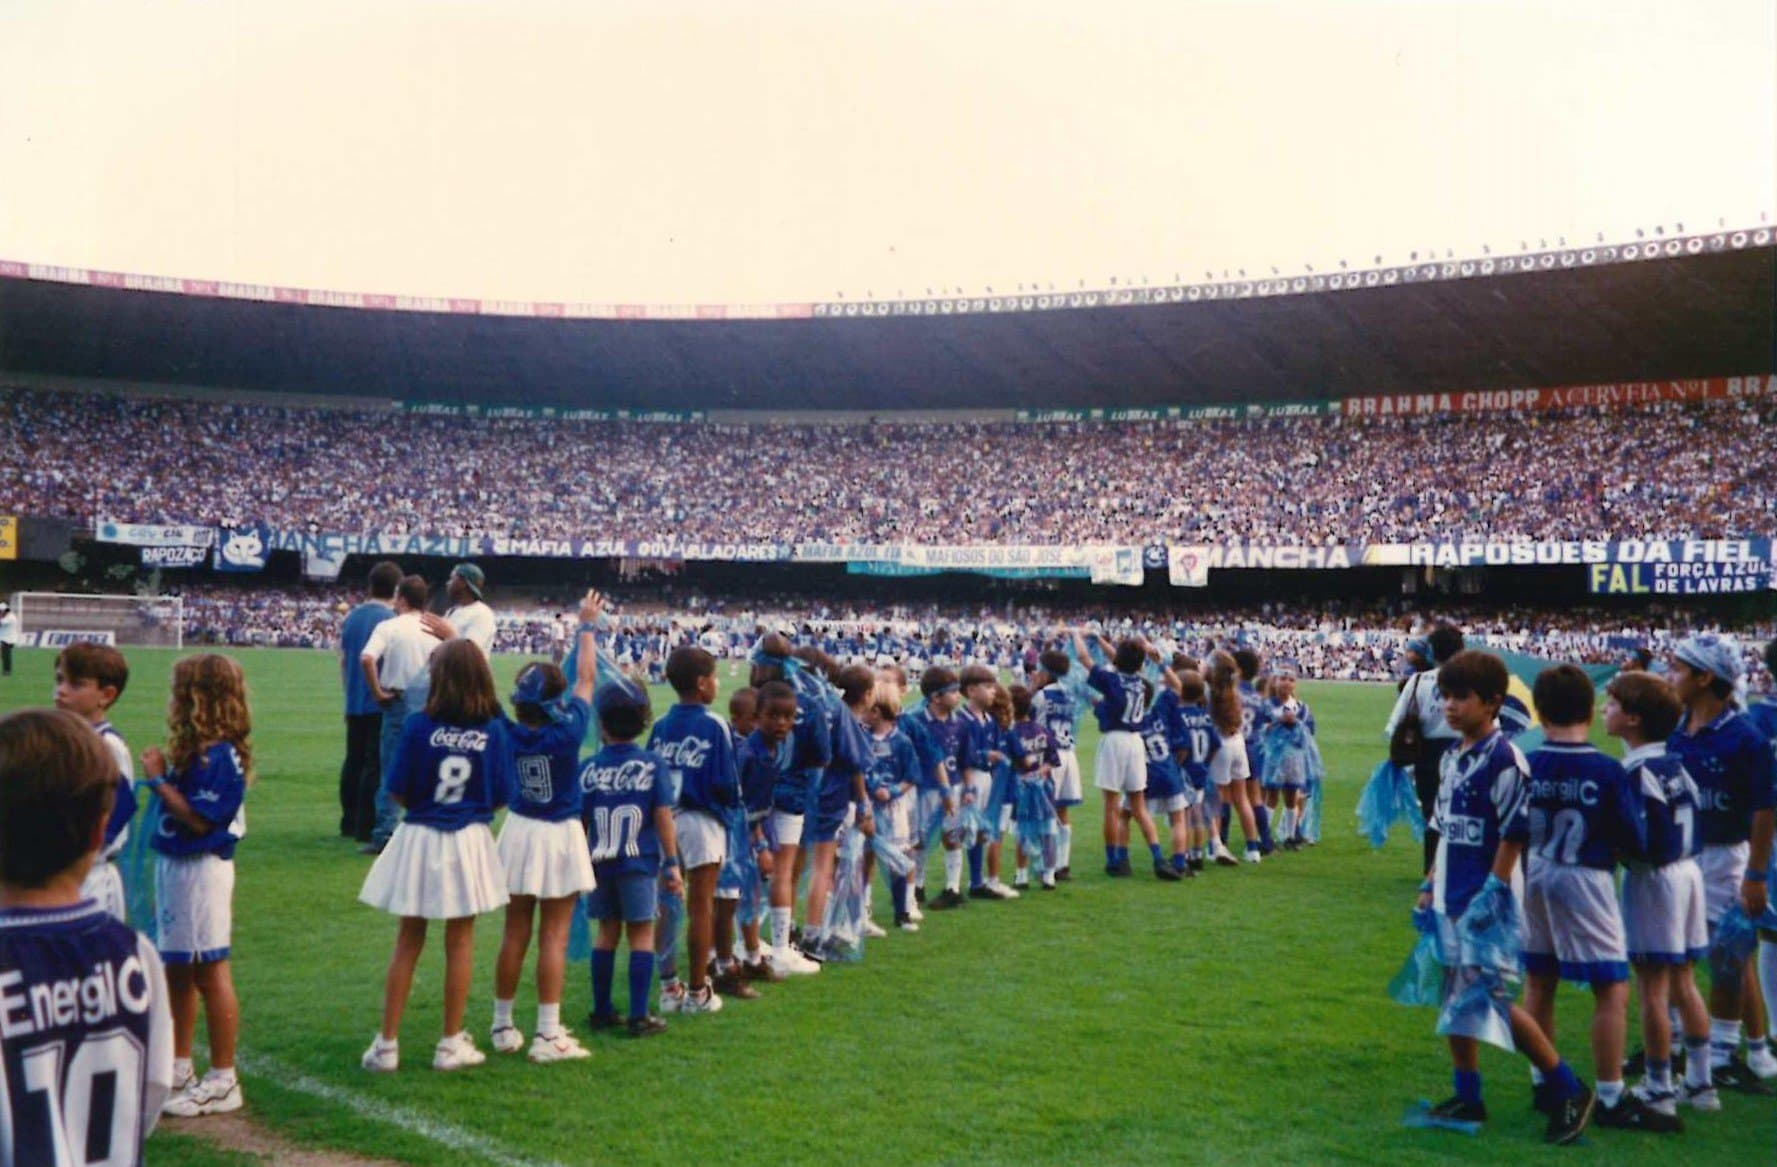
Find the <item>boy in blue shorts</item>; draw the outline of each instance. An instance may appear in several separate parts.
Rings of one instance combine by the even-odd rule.
[[[1644,827],[1621,765],[1589,743],[1595,694],[1589,677],[1575,665],[1565,664],[1544,670],[1536,679],[1532,698],[1547,742],[1529,756],[1529,830],[1524,955],[1527,982],[1525,1007],[1546,1035],[1554,1036],[1554,998],[1561,978],[1590,986],[1595,997],[1591,1032],[1600,1126],[1655,1133],[1682,1130],[1676,1118],[1653,1109],[1623,1087],[1622,1074],[1628,995],[1628,954],[1614,876],[1618,855],[1639,856],[1645,849]],[[1548,1105],[1539,1074],[1533,1071],[1538,1109]]]
[[[98,855],[117,786],[116,761],[88,724],[71,711],[22,710],[0,719],[0,999],[4,1000],[4,1027],[0,1034],[0,1163],[24,1165],[104,1162],[130,1167],[145,1163],[143,1144],[157,1121],[173,1082],[173,1035],[166,976],[154,945],[81,895],[81,886]]]
[[[832,758],[817,786],[811,792],[804,824],[804,840],[810,854],[810,882],[806,905],[804,955],[811,960],[824,963],[828,955],[825,946],[825,919],[827,903],[834,884],[839,829],[854,824],[867,837],[873,834],[874,826],[864,781],[873,761],[870,737],[861,720],[872,703],[876,678],[869,666],[853,665],[840,672],[837,681],[844,707],[833,720]]]
[[[1497,656],[1464,650],[1450,658],[1439,677],[1445,721],[1458,735],[1458,745],[1443,756],[1434,820],[1439,830],[1439,844],[1418,900],[1418,908],[1434,910],[1444,951],[1446,1004],[1483,970],[1462,965],[1458,929],[1476,900],[1490,906],[1511,895],[1528,835],[1528,765],[1520,751],[1504,739],[1496,720],[1508,686],[1507,669]],[[1515,1003],[1507,1006],[1512,1040],[1543,1075],[1550,1113],[1544,1141],[1564,1145],[1577,1139],[1591,1118],[1595,1096],[1573,1073],[1532,1015]],[[1478,1124],[1485,1121],[1477,1037],[1447,1035],[1456,1094],[1429,1110],[1432,1118],[1445,1122]]]
[[[991,805],[993,790],[992,768],[1005,759],[999,747],[1002,730],[990,712],[998,685],[993,671],[985,666],[967,665],[959,675],[964,704],[958,715],[964,728],[959,760],[962,779],[962,800],[965,806],[973,806],[987,826],[966,839],[970,884],[968,898],[1000,901],[1017,898],[1018,893],[1004,886],[999,879],[999,844],[997,830],[997,807]]]
[[[1210,762],[1221,747],[1221,738],[1206,703],[1207,688],[1201,673],[1193,668],[1178,673],[1180,699],[1179,722],[1182,729],[1181,766],[1191,797],[1187,807],[1188,852],[1187,870],[1196,873],[1206,869],[1209,838],[1209,821],[1204,810],[1207,792],[1213,788],[1210,776]]]
[[[730,733],[726,721],[709,711],[719,689],[714,656],[699,647],[678,647],[667,657],[666,676],[679,700],[653,728],[648,746],[666,762],[678,792],[674,816],[679,856],[685,870],[689,986],[680,1001],[673,985],[662,986],[662,1009],[690,1014],[713,1013],[722,1009],[721,998],[709,983],[709,963],[713,946],[715,890],[727,847],[727,814],[739,805],[738,778]]]
[[[736,752],[742,803],[746,818],[746,843],[756,858],[760,900],[764,901],[774,872],[769,830],[778,785],[793,775],[795,747],[794,736],[798,707],[795,691],[783,681],[771,681],[754,691],[752,726]],[[747,949],[740,975],[750,981],[775,982],[784,979],[764,953],[757,922],[742,929]]]
[[[666,1030],[665,1023],[647,1009],[654,968],[654,933],[658,888],[664,865],[668,886],[676,893],[681,889],[669,765],[657,754],[634,745],[650,722],[651,711],[645,690],[626,678],[600,686],[593,700],[605,746],[581,769],[582,815],[598,885],[586,898],[589,917],[599,923],[592,956],[593,1008],[588,1020],[590,1030],[614,1029],[621,1023],[613,1004],[616,946],[626,931],[630,949],[628,1034],[633,1037],[653,1036]]]
[[[1168,672],[1142,725],[1140,734],[1146,756],[1147,785],[1144,793],[1150,814],[1167,817],[1174,854],[1168,866],[1157,843],[1150,846],[1155,877],[1163,881],[1178,881],[1191,874],[1186,855],[1189,844],[1185,815],[1190,801],[1177,755],[1181,752],[1185,730],[1181,719],[1178,695],[1172,687],[1177,681]]]
[[[1695,831],[1699,792],[1684,766],[1665,746],[1684,711],[1669,683],[1644,671],[1624,671],[1606,685],[1605,730],[1622,741],[1626,751],[1623,761],[1632,795],[1638,798],[1645,826],[1645,847],[1642,856],[1627,860],[1621,892],[1625,937],[1641,1004],[1645,1075],[1635,1092],[1651,1109],[1674,1116],[1679,1102],[1700,1110],[1720,1110],[1710,1071],[1708,1014],[1694,980],[1692,966],[1707,953],[1708,941],[1702,877],[1694,857],[1699,845]],[[1685,1081],[1674,1087],[1670,1006],[1681,1018],[1685,1059]]]
[[[1697,858],[1705,884],[1706,911],[1712,930],[1736,902],[1750,919],[1757,920],[1768,905],[1767,884],[1772,842],[1777,762],[1769,741],[1729,703],[1744,670],[1739,649],[1734,642],[1710,633],[1685,638],[1674,651],[1670,677],[1687,714],[1667,744],[1669,751],[1679,757],[1699,789],[1701,803],[1698,821],[1702,848]],[[1716,1086],[1758,1095],[1770,1095],[1755,1065],[1771,1057],[1762,1031],[1755,1034],[1751,1058],[1743,1060],[1738,1053],[1743,1021],[1759,1021],[1758,988],[1749,966],[1736,993],[1725,984],[1712,983],[1710,993],[1712,1078]]]

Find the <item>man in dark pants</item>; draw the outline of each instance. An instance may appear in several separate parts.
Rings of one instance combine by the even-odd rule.
[[[1398,725],[1409,716],[1417,717],[1421,728],[1420,746],[1414,765],[1415,791],[1426,822],[1431,822],[1440,783],[1440,764],[1444,755],[1460,738],[1444,718],[1442,695],[1437,686],[1437,669],[1464,648],[1464,637],[1459,629],[1449,623],[1438,623],[1423,638],[1433,667],[1412,675],[1404,685],[1384,732],[1392,739]],[[1439,842],[1436,833],[1428,829],[1425,833],[1423,871],[1430,869]]]
[[[368,577],[370,597],[347,614],[342,626],[340,646],[347,735],[346,754],[339,777],[340,835],[368,843],[375,821],[374,792],[380,780],[380,739],[384,713],[370,693],[358,660],[375,626],[394,616],[393,601],[402,573],[399,566],[385,560],[373,566]]]

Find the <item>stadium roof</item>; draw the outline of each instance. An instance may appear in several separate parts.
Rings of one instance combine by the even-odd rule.
[[[159,281],[187,294],[135,290],[100,272],[0,279],[0,371],[267,392],[423,401],[672,409],[920,409],[1138,406],[1251,401],[1303,401],[1362,395],[1532,387],[1777,371],[1777,249],[1766,232],[1609,251],[1611,262],[1581,261],[1577,252],[1492,263],[1440,264],[1312,279],[986,300],[784,306],[772,318],[694,307],[669,320],[619,309],[599,319],[579,319],[557,306],[440,303],[447,311],[321,306],[323,294]]]

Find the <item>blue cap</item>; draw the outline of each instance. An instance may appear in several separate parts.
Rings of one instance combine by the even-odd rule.
[[[1428,640],[1424,638],[1413,638],[1405,645],[1405,650],[1419,656],[1428,663],[1434,661],[1433,652]]]
[[[547,696],[548,681],[547,671],[539,664],[534,662],[525,666],[517,676],[510,698],[510,703],[516,706],[525,704],[544,705],[551,699]]]
[[[1675,658],[1694,669],[1707,673],[1733,684],[1738,683],[1743,674],[1743,661],[1738,645],[1731,639],[1711,633],[1703,633],[1688,637],[1679,643],[1673,653]]]
[[[597,713],[602,714],[623,710],[650,709],[648,694],[631,679],[620,677],[599,686],[594,695],[594,708]]]

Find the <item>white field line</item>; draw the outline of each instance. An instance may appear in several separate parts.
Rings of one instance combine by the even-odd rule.
[[[561,1167],[554,1163],[522,1157],[496,1142],[460,1127],[413,1110],[365,1096],[346,1088],[317,1080],[295,1071],[275,1058],[242,1052],[242,1067],[249,1072],[266,1077],[281,1087],[343,1107],[362,1118],[392,1126],[483,1162],[509,1167]]]

